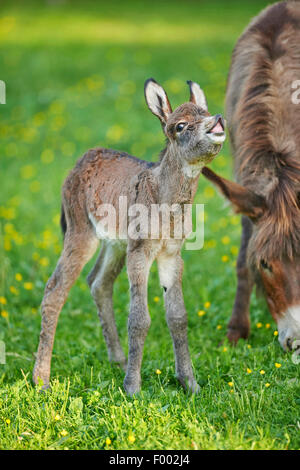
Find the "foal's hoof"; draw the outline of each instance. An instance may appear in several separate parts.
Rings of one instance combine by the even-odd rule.
[[[126,372],[127,368],[127,361],[124,357],[124,360],[120,360],[114,359],[115,360],[110,360],[111,365],[117,366],[118,367],[125,372]]]
[[[177,379],[178,379],[180,383],[187,392],[194,394],[199,394],[201,389],[200,387],[194,378],[180,377],[178,375]]]
[[[129,379],[125,377],[123,385],[126,392],[130,397],[139,393],[141,388],[140,381],[136,380],[137,381],[131,380],[129,380]]]
[[[33,378],[33,383],[39,387],[40,387],[40,391],[45,391],[50,389],[49,377],[42,374],[36,370],[34,370],[32,380]]]

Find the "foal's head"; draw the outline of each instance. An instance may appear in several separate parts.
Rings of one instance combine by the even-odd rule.
[[[190,101],[183,104],[176,108],[173,112],[166,93],[162,87],[153,79],[148,79],[145,84],[145,96],[149,109],[160,119],[165,136],[167,137],[168,147],[172,152],[177,154],[184,164],[206,164],[210,162],[220,150],[225,139],[224,124],[224,120],[220,114],[211,116],[208,110],[205,96],[203,91],[197,83],[189,81],[187,82],[190,89]]]

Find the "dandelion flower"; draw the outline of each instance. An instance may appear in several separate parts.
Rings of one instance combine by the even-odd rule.
[[[155,303],[159,302],[160,298],[157,296],[155,296],[153,300],[155,301],[153,302],[157,302]]]
[[[280,363],[275,363],[275,367],[278,368],[280,368],[282,364]]]
[[[132,434],[128,436],[128,440],[130,444],[131,442],[131,444],[135,442],[135,439],[134,434],[133,436]]]
[[[4,318],[8,318],[9,315],[7,311],[3,310],[1,313],[1,316]]]
[[[11,287],[9,289],[12,294],[17,295],[18,294],[18,290],[13,286],[9,286]]]
[[[223,350],[223,352],[226,352],[227,351],[227,347],[224,347]]]
[[[278,336],[278,331],[276,329],[274,332],[274,336]]]
[[[61,420],[61,416],[58,414],[56,414],[54,418],[55,421],[60,421]]]
[[[223,261],[221,262],[225,262],[224,263],[229,261],[229,257],[227,255],[223,255],[221,259]]]
[[[198,313],[199,318],[200,317],[204,316],[206,312],[203,310],[199,310]]]
[[[265,326],[266,329],[269,329],[271,325],[269,324],[271,323],[267,323]]]
[[[49,265],[49,259],[46,257],[44,257],[40,259],[39,262],[39,263],[42,264],[40,265],[45,267]]]
[[[222,325],[217,325],[217,330],[218,330],[222,329]]]
[[[111,441],[112,442],[110,438],[108,437],[107,437],[105,442],[107,446],[111,445]]]
[[[11,422],[11,421],[8,417],[5,421],[7,425],[8,423],[8,426]]]
[[[27,290],[32,290],[33,288],[33,283],[31,282],[25,282],[24,284],[24,288]]]
[[[156,372],[157,375],[160,375],[161,374],[161,370],[157,369]]]
[[[234,385],[235,384],[231,381],[229,382],[228,383],[229,387],[233,387]]]
[[[223,236],[221,240],[224,245],[226,245],[230,243],[230,238],[227,236]]]
[[[270,385],[270,383],[266,383],[265,386],[267,389]]]
[[[260,370],[260,374],[263,375],[265,374],[265,371],[264,370]]]
[[[1,296],[0,299],[0,304],[4,305],[7,304],[7,301],[5,297]]]
[[[204,308],[208,309],[209,307],[210,309],[211,303],[208,301],[206,301],[204,304]]]
[[[258,322],[256,325],[257,328],[262,328],[262,326],[263,326],[261,322]]]
[[[251,374],[252,372],[253,371],[249,368],[247,368],[247,374]]]
[[[62,437],[66,437],[68,434],[69,433],[65,430],[62,430],[60,433],[60,434]]]

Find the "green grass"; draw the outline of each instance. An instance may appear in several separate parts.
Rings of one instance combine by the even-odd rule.
[[[7,449],[242,449],[300,449],[300,380],[299,367],[282,351],[274,334],[276,328],[262,300],[252,299],[252,332],[249,340],[233,348],[226,342],[222,345],[233,302],[236,282],[234,266],[240,234],[239,220],[204,179],[200,179],[196,202],[206,204],[205,247],[199,252],[185,251],[184,292],[189,318],[189,342],[196,376],[201,387],[201,394],[195,397],[185,394],[174,379],[174,361],[169,333],[165,322],[162,295],[158,280],[156,264],[152,267],[149,285],[149,302],[152,324],[146,341],[142,372],[142,393],[136,398],[127,398],[122,390],[123,372],[108,364],[105,346],[95,308],[84,279],[92,265],[87,266],[71,292],[58,323],[52,366],[52,391],[42,395],[32,384],[31,377],[40,328],[39,308],[45,283],[54,268],[62,244],[59,226],[60,190],[63,180],[79,156],[89,148],[97,145],[117,148],[150,160],[156,160],[164,141],[159,124],[146,107],[143,95],[143,83],[146,78],[154,77],[166,87],[173,107],[180,104],[188,97],[187,79],[198,81],[205,90],[211,113],[223,112],[226,81],[232,48],[249,19],[266,5],[266,1],[157,1],[145,2],[65,2],[2,2],[0,18],[0,78],[7,84],[7,105],[0,105],[1,171],[0,219],[1,253],[0,282],[2,300],[0,322],[0,339],[6,342],[7,364],[0,366],[0,449]],[[115,304],[117,321],[123,344],[127,350],[128,281],[124,270],[115,287]],[[228,143],[212,166],[226,177],[233,173]],[[22,280],[16,280],[16,274],[22,274]],[[104,443],[109,436],[111,445]]]

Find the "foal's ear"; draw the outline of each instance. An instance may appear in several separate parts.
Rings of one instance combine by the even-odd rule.
[[[189,84],[190,94],[190,101],[200,107],[206,111],[208,110],[208,108],[206,98],[204,93],[199,84],[195,82],[191,81],[187,81],[188,86]]]
[[[202,168],[203,175],[212,182],[231,203],[236,213],[241,213],[251,218],[254,222],[262,216],[267,207],[265,198],[248,189],[243,186],[219,176],[207,167]]]
[[[169,116],[172,112],[172,109],[166,93],[162,86],[157,83],[154,79],[150,78],[151,79],[146,80],[144,87],[145,98],[148,106],[152,113],[160,119],[163,126],[163,128]]]

